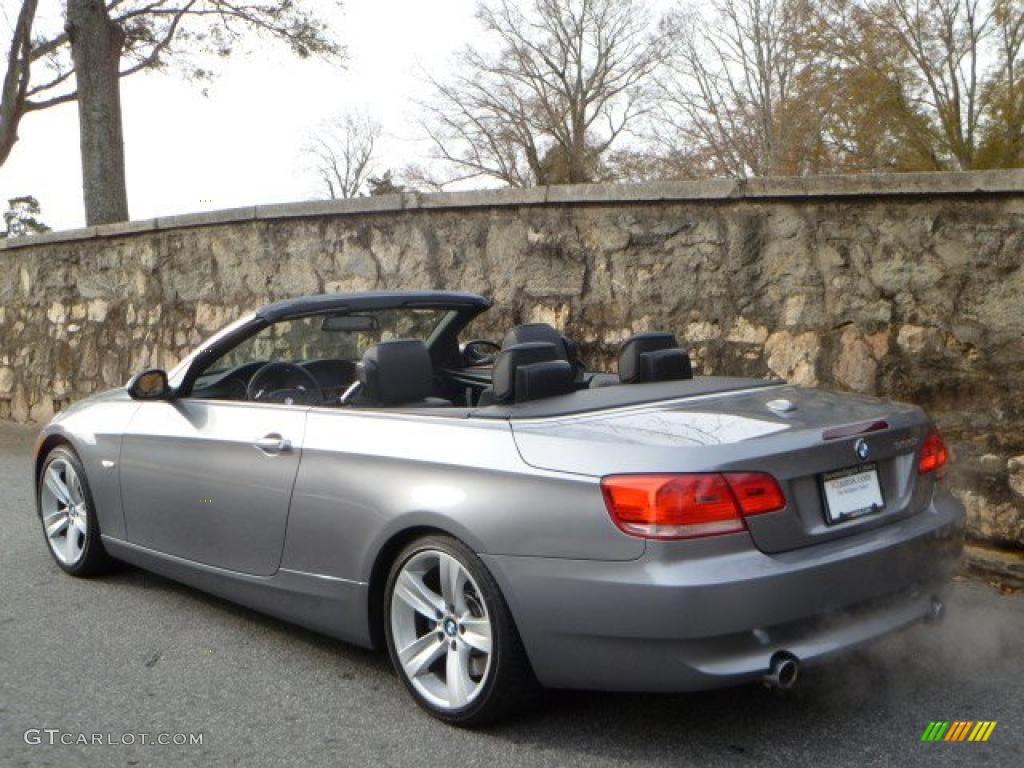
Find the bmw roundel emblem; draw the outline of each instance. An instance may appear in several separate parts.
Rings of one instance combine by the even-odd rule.
[[[866,441],[862,438],[857,440],[854,446],[854,450],[858,458],[862,461],[866,461],[870,455],[870,449]]]

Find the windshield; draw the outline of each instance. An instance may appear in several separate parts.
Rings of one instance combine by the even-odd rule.
[[[389,339],[412,338],[427,342],[441,323],[452,313],[449,309],[402,309],[360,311],[347,314],[319,315],[281,321],[268,326],[213,360],[202,372],[202,377],[218,374],[252,362],[289,362],[296,363],[321,359],[357,361],[369,347]]]
[[[172,386],[177,386],[194,359],[202,350],[202,348],[192,351],[175,366],[168,374],[168,379]],[[211,346],[235,330],[252,321],[255,314],[251,312],[231,323],[220,330],[205,342],[207,346]]]

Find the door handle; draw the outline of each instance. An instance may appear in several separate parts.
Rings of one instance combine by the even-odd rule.
[[[274,455],[281,453],[285,453],[291,451],[291,441],[284,438],[278,433],[271,433],[254,441],[254,446],[261,451],[267,454]]]

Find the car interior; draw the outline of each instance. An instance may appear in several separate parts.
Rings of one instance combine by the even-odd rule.
[[[678,381],[694,377],[689,356],[670,332],[637,333],[620,344],[616,373],[586,371],[578,343],[547,323],[519,324],[506,332],[500,344],[487,339],[470,339],[460,344],[457,336],[446,338],[439,332],[448,317],[442,308],[321,315],[288,319],[270,324],[208,362],[197,375],[188,394],[197,398],[356,408],[483,408],[521,403],[592,389],[655,382]]]

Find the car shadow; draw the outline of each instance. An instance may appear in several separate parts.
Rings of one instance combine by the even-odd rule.
[[[984,587],[964,584],[952,598],[952,614],[939,626],[922,624],[802,670],[795,688],[781,692],[756,684],[688,694],[615,694],[576,692],[548,692],[542,704],[515,722],[495,724],[487,733],[516,745],[542,748],[557,743],[596,759],[641,763],[711,764],[734,765],[748,759],[776,764],[804,764],[807,754],[818,754],[825,743],[832,761],[872,763],[875,757],[917,745],[923,729],[939,710],[982,712],[991,719],[1012,714],[1013,706],[1003,698],[992,699],[990,684],[1019,667],[1021,621],[1014,599],[982,594]]]
[[[117,562],[110,572],[96,579],[116,585],[118,589],[126,588],[159,593],[196,602],[229,619],[249,624],[278,640],[301,644],[309,650],[330,654],[343,659],[354,665],[365,665],[368,669],[378,673],[391,671],[390,664],[385,654],[355,645],[274,617],[152,572],[146,571],[129,564]]]
[[[555,744],[595,759],[645,764],[733,764],[745,760],[774,762],[787,753],[796,756],[805,748],[810,734],[829,730],[832,722],[844,722],[854,716],[867,725],[882,725],[881,715],[900,706],[894,701],[880,701],[878,683],[887,675],[885,663],[868,652],[856,654],[857,673],[862,682],[852,686],[840,663],[828,662],[805,672],[797,687],[784,691],[753,684],[685,694],[626,694],[562,691],[547,691],[540,705],[517,720],[488,727],[487,733],[517,748],[545,748]]]

